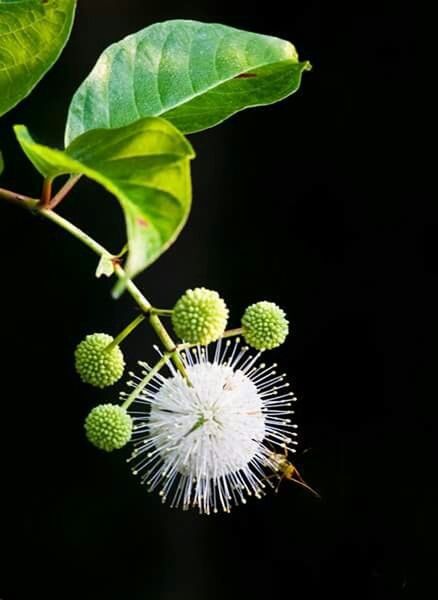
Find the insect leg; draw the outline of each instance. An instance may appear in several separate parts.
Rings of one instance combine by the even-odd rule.
[[[285,477],[283,473],[279,478],[279,481],[277,486],[275,490],[275,493],[278,493],[279,489],[280,486],[282,482]]]
[[[295,474],[294,472],[295,477],[292,477],[291,480],[292,481],[297,484],[301,486],[309,491],[318,498],[321,499],[321,498],[320,494],[306,483],[301,476],[297,470],[295,468]]]

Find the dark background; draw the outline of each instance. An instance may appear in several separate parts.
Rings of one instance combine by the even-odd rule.
[[[416,152],[407,139],[407,122],[416,109],[404,105],[414,69],[412,15],[397,2],[287,2],[272,1],[262,6],[236,1],[229,11],[219,2],[80,1],[72,38],[61,59],[30,97],[0,121],[0,139],[7,166],[0,185],[36,196],[41,182],[14,142],[10,125],[24,122],[39,141],[61,146],[68,101],[105,46],[158,20],[188,18],[219,22],[291,40],[314,67],[298,93],[279,105],[242,112],[221,126],[190,137],[199,155],[193,165],[194,205],[189,224],[171,250],[137,280],[156,306],[170,306],[187,287],[201,285],[220,290],[231,308],[235,326],[246,304],[267,298],[285,307],[292,323],[292,336],[272,357],[287,370],[299,398],[297,418],[302,430],[296,462],[309,482],[321,492],[322,502],[287,482],[280,493],[235,509],[230,516],[205,517],[171,510],[139,486],[125,465],[125,453],[105,455],[87,444],[82,431],[83,418],[95,403],[115,400],[115,390],[96,391],[81,384],[73,370],[72,349],[85,334],[96,331],[115,333],[136,314],[129,297],[115,303],[109,297],[110,282],[94,280],[96,257],[56,227],[7,204],[0,204],[2,344],[0,443],[1,447],[0,598],[8,600],[75,598],[87,600],[191,600],[271,597],[422,598],[434,543],[424,544],[433,526],[435,469],[427,466],[433,454],[435,425],[429,410],[437,400],[430,387],[436,351],[422,359],[421,348],[436,337],[436,267],[432,246],[437,217],[425,211],[413,186]],[[82,181],[60,210],[115,251],[123,244],[123,224],[117,202],[93,184]],[[130,364],[151,357],[152,332],[142,328],[124,346]]]

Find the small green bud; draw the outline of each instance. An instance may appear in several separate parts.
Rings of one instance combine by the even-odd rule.
[[[228,317],[228,310],[224,301],[217,292],[203,288],[188,289],[177,302],[173,310],[172,317],[173,328],[178,336],[187,343],[206,345],[216,340],[222,336],[226,328]]]
[[[272,349],[277,347],[283,343],[288,335],[289,329],[288,321],[284,311],[273,302],[262,301],[251,305],[246,309],[241,321],[243,330],[243,337],[248,344],[257,350]]]
[[[85,423],[86,436],[91,443],[98,448],[109,452],[123,447],[130,441],[132,433],[132,419],[125,409],[118,405],[110,404],[102,404],[93,408],[86,418]]]
[[[77,346],[75,353],[75,367],[83,382],[87,383],[96,387],[103,388],[111,385],[118,381],[123,374],[125,365],[123,354],[117,345],[109,351],[105,350],[113,340],[112,336],[102,333],[96,333],[88,336]]]

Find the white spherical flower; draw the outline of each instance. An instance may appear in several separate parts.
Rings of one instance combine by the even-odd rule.
[[[158,489],[163,501],[169,498],[172,506],[187,509],[195,506],[202,513],[216,512],[221,509],[228,513],[232,506],[246,502],[246,496],[263,496],[267,474],[272,473],[272,453],[275,446],[284,448],[295,444],[290,405],[295,398],[292,393],[285,390],[284,375],[277,375],[275,366],[255,365],[260,353],[255,356],[248,356],[248,348],[241,348],[237,342],[233,345],[219,341],[211,358],[204,347],[185,353],[184,358],[191,386],[169,365],[171,376],[166,378],[158,374],[145,385],[141,384],[152,368],[144,363],[140,363],[144,370],[139,377],[134,376],[129,385],[139,392],[130,414],[135,422],[133,437],[135,447],[130,460],[134,463],[133,472],[139,475],[150,491]]]

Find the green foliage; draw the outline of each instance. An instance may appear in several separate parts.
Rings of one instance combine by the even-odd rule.
[[[30,93],[35,86],[56,61],[69,38],[75,14],[76,0],[49,0],[45,3],[41,0],[0,0],[0,115],[4,114]]]
[[[0,175],[1,175],[4,169],[4,162],[3,155],[0,149]]]
[[[181,132],[190,133],[214,126],[239,111],[249,107],[273,103],[290,95],[299,88],[302,72],[310,67],[309,62],[300,62],[293,44],[281,39],[239,30],[227,26],[186,20],[174,20],[152,25],[107,48],[74,96],[70,106],[65,135],[67,147],[64,151],[37,144],[23,125],[14,127],[22,148],[39,172],[50,181],[62,175],[83,175],[99,183],[118,198],[124,214],[127,232],[126,278],[118,283],[114,295],[119,296],[128,278],[132,278],[156,260],[174,241],[187,220],[191,203],[190,161],[194,156],[193,149]],[[0,114],[27,94],[57,58],[70,34],[77,0],[0,0],[0,91]],[[104,256],[95,274],[112,276],[115,266]]]
[[[190,144],[174,126],[160,118],[147,118],[120,129],[90,131],[78,138],[64,151],[50,148],[34,142],[25,126],[16,126],[15,131],[20,145],[34,165],[45,177],[54,178],[63,174],[82,174],[99,183],[118,198],[125,215],[129,251],[126,266],[127,275],[132,278],[157,258],[175,239],[181,230],[188,216],[191,200],[190,160],[194,155]],[[105,210],[98,205],[92,210]]]
[[[176,20],[155,24],[112,45],[102,54],[94,68],[75,94],[70,107],[66,131],[66,145],[86,130],[98,128],[111,128],[124,126],[146,116],[160,116],[168,120],[185,133],[199,131],[217,124],[244,108],[272,103],[288,96],[299,88],[302,70],[309,69],[309,62],[299,62],[297,52],[292,44],[277,38],[246,32],[222,25],[183,20]]]

